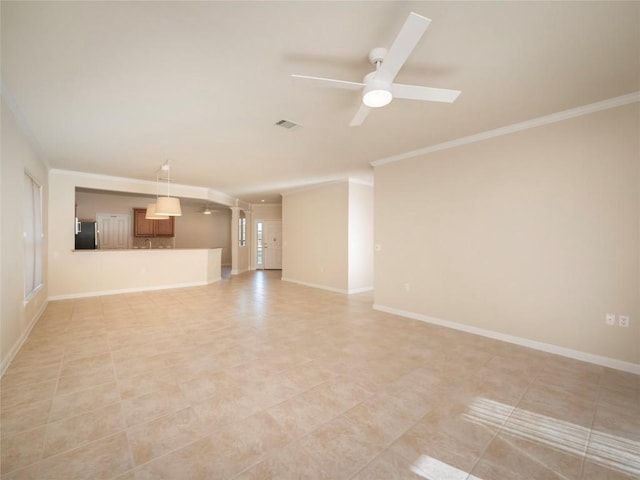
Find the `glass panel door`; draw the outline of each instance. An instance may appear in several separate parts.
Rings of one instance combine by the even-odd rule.
[[[264,230],[263,229],[264,225],[262,221],[257,221],[256,224],[256,269],[264,269],[264,261],[263,238],[263,234]]]

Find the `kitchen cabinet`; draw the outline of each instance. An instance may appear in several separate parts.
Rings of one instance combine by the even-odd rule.
[[[169,217],[169,219],[163,220],[151,220],[145,218],[146,213],[146,209],[142,208],[134,208],[134,237],[175,237],[175,217]]]
[[[134,208],[134,237],[154,237],[154,220],[150,220],[145,218],[146,213],[146,209]]]
[[[169,219],[163,220],[152,220],[155,222],[154,227],[154,232],[155,236],[162,237],[175,237],[175,217],[171,216]]]

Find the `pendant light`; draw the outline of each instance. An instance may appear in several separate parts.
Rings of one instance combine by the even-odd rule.
[[[170,197],[170,172],[169,161],[166,161],[161,168],[162,171],[166,171],[167,189],[167,196],[159,196],[157,199],[155,213],[162,216],[182,216],[181,210],[180,201],[177,197]]]
[[[145,219],[154,220],[168,220],[170,216],[158,215],[156,211],[156,203],[151,203],[147,205],[145,216]],[[156,202],[159,194],[159,174],[157,171],[156,176]]]
[[[165,220],[169,219],[169,216],[163,215],[158,215],[156,211],[156,203],[151,203],[147,205],[145,216],[146,219],[157,220]]]

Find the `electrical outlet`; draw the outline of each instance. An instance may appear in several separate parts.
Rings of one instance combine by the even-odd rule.
[[[411,290],[411,286],[410,283],[405,283],[404,286],[404,290],[408,292],[409,291]]]
[[[605,316],[605,324],[609,326],[614,326],[616,322],[615,315],[616,314],[608,313]]]
[[[618,325],[621,327],[628,327],[630,321],[628,316],[621,316],[623,315],[619,316]]]

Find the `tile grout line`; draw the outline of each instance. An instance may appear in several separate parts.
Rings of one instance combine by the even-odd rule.
[[[124,406],[122,401],[122,397],[120,391],[120,384],[119,379],[115,365],[113,353],[113,349],[111,344],[107,339],[111,361],[111,365],[113,373],[115,380],[115,384],[116,392],[118,396],[118,402],[120,409],[120,417],[122,424],[123,429],[121,433],[124,433],[127,444],[127,448],[131,467],[132,470],[135,465],[133,453],[129,436],[128,431],[128,427],[126,421],[124,417]]]
[[[207,310],[211,311],[216,308],[212,302],[206,297],[215,291],[212,287],[206,289],[206,294],[198,295],[195,294],[204,290],[200,289],[190,289],[187,291],[192,299],[199,304],[201,307],[189,312],[189,314],[185,316],[180,316],[176,310],[174,310],[174,306],[167,304],[159,297],[155,295],[147,296],[144,299],[144,305],[140,304],[136,307],[137,314],[143,314],[150,305],[157,300],[162,300],[162,308],[158,307],[151,314],[140,318],[140,322],[136,322],[136,326],[145,329],[138,331],[138,334],[146,335],[146,332],[161,328],[167,331],[184,332],[188,329],[193,332],[199,332],[202,327],[206,325],[207,321],[211,321],[213,325],[222,325],[222,323],[217,323],[220,319],[213,312],[211,316],[206,314]],[[371,381],[363,381],[362,385],[370,385],[370,391],[368,396],[360,401],[351,406],[346,410],[342,411],[334,416],[332,416],[319,424],[299,437],[294,438],[283,446],[270,450],[266,447],[265,453],[260,456],[241,472],[230,475],[232,477],[242,476],[242,474],[248,470],[254,469],[257,464],[270,458],[275,458],[279,451],[288,446],[293,444],[301,439],[307,438],[312,435],[324,426],[325,426],[339,418],[345,416],[353,409],[361,405],[377,395],[381,395],[383,391],[389,387],[389,383],[376,380],[379,377],[375,376]],[[251,350],[254,345],[264,353],[260,355],[260,358],[252,359],[248,362],[253,363],[260,363],[269,359],[272,351],[279,350],[274,348],[268,349],[264,349],[267,344],[277,345],[287,351],[282,355],[287,355],[292,358],[295,357],[295,342],[291,341],[292,335],[283,333],[283,329],[286,329],[286,322],[280,322],[280,316],[278,315],[268,320],[264,319],[265,325],[269,328],[267,341],[263,342],[255,341],[255,338],[250,338],[249,342],[245,348]],[[401,433],[396,437],[386,442],[381,442],[373,441],[373,444],[378,445],[375,450],[375,452],[370,459],[367,455],[360,455],[357,462],[364,461],[364,466],[360,467],[356,472],[350,475],[357,475],[369,466],[386,451],[405,434],[423,420],[424,416],[428,415],[428,411],[418,419],[413,422]],[[236,315],[229,314],[228,312],[223,315],[225,320],[224,324],[226,325],[227,321],[236,323],[236,325],[249,326],[253,329],[245,332],[242,328],[235,333],[240,336],[245,335],[254,337],[262,331],[256,328],[251,322],[255,319],[262,316],[258,313],[246,310],[244,310]],[[519,398],[515,395],[508,395],[512,398],[517,399],[513,402],[506,402],[509,403],[514,403],[515,405],[508,414],[503,422],[498,428],[496,435],[498,435],[507,431],[506,423],[515,418],[516,409],[518,405],[523,404],[523,399],[527,392],[531,391],[532,386],[536,379],[541,378],[541,373],[540,371],[530,379],[528,385],[519,383],[518,388],[513,392],[513,389],[509,389],[510,393],[518,393],[522,387],[523,388]],[[318,347],[314,344],[310,344],[316,353],[310,357],[312,361],[315,361],[317,365],[322,365],[331,358],[331,352],[334,351],[323,347],[328,347],[330,340],[329,336],[322,336],[317,343]],[[118,475],[119,476],[125,474],[140,474],[139,467],[135,465],[133,455],[133,447],[130,439],[132,438],[129,433],[134,431],[135,426],[128,427],[123,423],[122,429],[120,429],[118,433],[112,435],[119,435],[124,431],[126,437],[129,459],[131,465],[130,469]],[[360,383],[356,383],[358,376],[356,367],[358,365],[351,363],[354,358],[340,357],[342,365],[348,368],[341,368],[343,379],[356,379],[348,383],[355,385],[361,385]],[[201,440],[209,435],[215,435],[215,428],[203,429],[198,434],[198,438],[190,442],[186,442],[180,446],[141,465],[142,466],[161,458],[185,447]],[[251,414],[253,415],[262,413],[272,414],[268,411],[272,408],[287,402],[294,398],[299,397],[303,395],[310,390],[330,380],[326,380],[303,390],[292,397],[282,399],[277,403],[264,407],[259,407],[259,410]],[[598,406],[601,398],[604,398],[605,392],[602,387],[603,381],[602,375],[600,378],[600,388],[596,397],[596,407],[593,411],[593,416],[591,420],[591,429],[589,432],[589,441],[591,441],[591,435],[593,431],[593,428],[598,410]],[[113,371],[114,377],[116,381],[116,387],[120,386],[121,379],[120,379],[115,371],[116,366],[115,364],[116,350],[113,348],[117,346],[117,343],[110,342],[108,346],[110,354],[110,359]],[[317,327],[320,330],[328,329],[329,334],[336,326],[341,333],[342,330],[338,321],[323,321],[321,326]],[[64,384],[60,375],[64,367],[64,363],[65,355],[63,355],[58,366],[58,376],[55,385],[54,400],[59,386]],[[120,316],[122,319],[113,318],[110,324],[113,327],[122,324],[123,329],[127,327],[124,317],[127,312],[123,312]],[[136,424],[136,426],[155,421],[159,418],[173,414],[174,416],[176,412],[173,408],[170,413],[165,413],[153,418],[145,420]],[[477,468],[478,462],[485,456],[488,448],[495,439],[495,435],[489,442],[472,468]],[[82,332],[91,328],[90,318],[85,321],[81,318],[79,319]],[[45,428],[46,428],[55,422],[51,422],[51,416],[54,411],[54,406],[52,401],[47,417]],[[373,436],[357,434],[357,436],[368,441],[380,437],[373,432]],[[124,401],[120,395],[119,388],[117,390],[118,397],[115,401],[120,402],[121,411],[121,415],[123,415]],[[155,436],[148,438],[148,441],[155,445],[157,441],[162,441],[163,435]],[[170,301],[182,299],[185,303],[189,301],[186,296],[182,297],[177,296],[165,300]],[[377,365],[379,360],[383,362],[389,360],[388,355],[384,358],[378,358],[378,355],[374,355]],[[192,408],[194,403],[187,399],[186,405],[182,408]],[[315,457],[319,463],[319,461],[325,462],[327,458],[324,456],[320,456],[316,455]],[[585,457],[583,455],[580,473],[584,474]],[[400,341],[406,340],[409,330],[407,330],[407,335],[399,335],[403,338],[394,338],[395,340]],[[431,403],[431,396],[426,396],[424,400],[420,403]],[[355,425],[365,426],[365,424],[361,424],[360,421],[354,418],[352,421]],[[276,393],[281,390],[278,389],[272,398],[278,401],[281,396]],[[79,306],[82,311],[86,311],[88,306],[83,303]],[[67,324],[64,328],[72,333],[73,333],[71,324]],[[331,310],[330,306],[328,305],[320,309],[324,312]],[[158,411],[158,409],[150,407],[144,411],[147,412]],[[79,448],[98,441],[102,439],[96,439],[95,441],[89,442],[81,445]],[[284,462],[283,465],[286,465],[286,458],[282,457],[283,458],[278,457],[278,461]],[[466,405],[471,405],[468,400],[464,400],[465,396],[460,398]],[[337,345],[339,346],[343,344],[339,339],[339,337],[335,337]],[[225,295],[237,293],[234,289],[234,291],[226,290]],[[321,351],[320,346],[328,353],[321,355],[317,352]],[[300,332],[305,331],[310,333],[310,328],[300,328]],[[328,313],[318,316],[318,319],[324,318],[331,313]],[[411,357],[412,358],[407,357],[407,362],[411,364],[410,360],[415,361],[419,361]],[[281,363],[278,357],[274,363],[274,365],[280,365]],[[66,421],[67,419],[75,417],[77,415],[72,415],[69,417],[57,421]],[[303,318],[304,321],[310,325],[312,325],[312,323],[309,319]],[[84,336],[79,334],[78,337],[78,341],[83,341]],[[292,316],[282,309],[283,311],[282,316]],[[86,340],[93,344],[93,339],[87,336]],[[235,419],[227,421],[228,424],[232,424],[237,421]],[[122,445],[121,453],[126,455],[124,445]],[[193,323],[200,318],[201,322],[197,326]],[[413,383],[420,385],[422,382],[413,379]],[[215,302],[220,302],[222,298],[220,295],[218,298],[215,298]],[[79,382],[90,381],[88,377],[87,379],[78,379]],[[278,437],[280,441],[287,438],[281,435]],[[340,316],[340,320],[343,320],[343,315],[337,312],[338,316]],[[357,328],[361,323],[357,322],[353,325]],[[575,375],[580,375],[579,370],[575,370]],[[300,466],[303,466],[302,457],[300,457]],[[187,373],[187,369],[180,369],[183,373]],[[276,371],[281,372],[280,368],[275,366]],[[242,434],[244,435],[248,432],[241,429]],[[365,428],[361,431],[365,433],[369,430]],[[62,455],[68,453],[68,451],[55,455]],[[43,450],[46,446],[46,438],[43,445]],[[38,475],[43,475],[43,472],[37,471]],[[154,388],[149,391],[154,392],[158,390]],[[578,463],[576,460],[575,464],[577,471]],[[361,340],[365,340],[360,336],[356,337]],[[386,378],[386,375],[381,375],[380,378]],[[140,298],[138,297],[131,297],[131,302],[135,298]],[[259,308],[269,308],[265,303],[265,306]],[[166,311],[166,315],[162,315],[162,311]],[[59,337],[51,337],[53,341]],[[549,363],[549,367],[553,367],[553,363]],[[245,425],[253,425],[253,423],[245,423]],[[42,464],[41,462],[38,468],[42,469]],[[419,367],[414,367],[411,371],[415,370]],[[343,397],[345,398],[349,398],[349,394]],[[280,431],[282,428],[281,426],[276,430]],[[369,448],[362,450],[365,452],[369,450]],[[335,375],[335,373],[330,368],[329,370]],[[306,422],[307,425],[311,425],[311,422]],[[148,372],[151,370],[144,370],[144,373]],[[157,317],[154,321],[153,314]],[[53,332],[53,335],[57,335],[57,332]],[[232,334],[229,338],[235,338]],[[200,417],[197,415],[198,420],[201,421]],[[301,427],[306,423],[300,423]],[[304,428],[298,430],[304,432]],[[272,444],[277,446],[279,442]],[[399,455],[399,459],[405,456]],[[62,463],[59,459],[56,463]],[[389,412],[395,411],[392,408]],[[589,417],[586,418],[587,422],[589,421]],[[105,307],[103,302],[103,312]],[[581,407],[580,411],[585,411]],[[89,347],[88,342],[85,346]],[[263,332],[267,332],[267,330],[262,330]],[[188,350],[190,347],[184,347]],[[247,385],[253,385],[251,382]],[[313,408],[309,411],[315,411]],[[181,438],[190,438],[188,436]],[[295,327],[293,330],[298,331]],[[64,338],[61,333],[60,337]],[[203,348],[207,348],[206,344]],[[367,350],[372,352],[375,350]],[[458,364],[454,362],[454,366]],[[253,388],[257,388],[254,384]],[[72,391],[69,395],[73,395]],[[321,450],[320,452],[315,452],[322,454]],[[269,327],[276,327],[272,329]],[[259,404],[265,402],[258,402]],[[172,352],[174,349],[170,349]],[[323,406],[327,406],[322,403]],[[286,416],[281,418],[287,418]],[[349,326],[351,329],[351,324]],[[151,330],[146,330],[148,328]],[[483,349],[482,351],[487,351]],[[179,372],[174,373],[179,374]],[[357,398],[357,396],[352,398]],[[223,328],[227,327],[219,327]]]
[[[517,402],[515,402],[509,414],[502,424],[497,428],[496,432],[491,439],[486,445],[480,454],[472,467],[468,473],[467,480],[471,480],[473,471],[478,465],[481,461],[489,448],[499,435],[504,431],[504,427],[512,416],[533,384],[540,377],[541,373],[541,367],[536,374],[530,381],[527,387],[520,396]]]
[[[276,451],[280,451],[295,442],[299,442],[310,435],[321,427],[333,421],[352,409],[360,405],[377,394],[371,393],[373,394],[344,411],[330,418],[326,421],[319,424],[301,436],[293,439]],[[261,411],[263,411],[270,415],[266,410],[275,407],[293,399],[294,398],[300,397],[305,393],[322,384],[328,383],[332,379],[329,379],[301,392],[298,394],[266,408]],[[240,475],[264,460],[263,458],[232,477],[231,480]],[[345,374],[338,374],[332,371],[332,373],[339,377]],[[315,463],[315,461],[312,457],[311,461]],[[269,456],[268,454],[265,458]]]
[[[56,381],[56,384],[54,389],[50,407],[45,426],[45,430],[43,440],[41,453],[37,468],[36,478],[40,479],[40,475],[45,459],[44,455],[46,447],[49,430],[49,425],[54,422],[51,421],[51,417],[53,413],[54,406],[56,395],[58,388],[65,361],[66,353],[66,347],[63,352]],[[71,311],[69,318],[71,319],[73,315],[73,311],[75,308],[75,301],[74,306]]]
[[[583,478],[585,466],[588,458],[589,448],[590,444],[596,417],[602,394],[605,371],[603,370],[600,377],[598,384],[598,392],[595,400],[595,404],[592,417],[588,435],[586,441],[584,453],[582,458],[580,470],[578,478]]]

